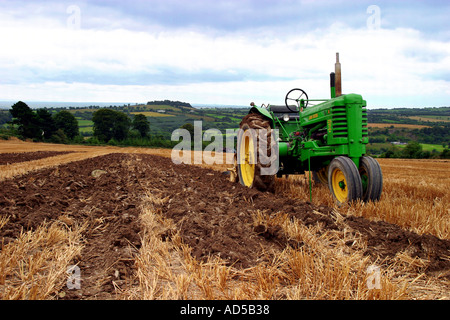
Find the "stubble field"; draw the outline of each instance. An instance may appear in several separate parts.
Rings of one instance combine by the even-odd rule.
[[[380,159],[385,182],[381,201],[338,208],[334,204],[326,186],[314,185],[310,202],[307,175],[277,179],[275,193],[262,193],[230,182],[223,172],[227,166],[196,165],[174,165],[170,158],[172,150],[54,145],[11,140],[0,142],[0,299],[450,299],[450,191],[450,162],[443,160],[412,160]]]

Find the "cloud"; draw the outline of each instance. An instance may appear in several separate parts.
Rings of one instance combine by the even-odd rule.
[[[340,52],[343,71],[343,91],[361,93],[372,106],[419,106],[430,103],[437,106],[449,104],[450,42],[443,35],[430,37],[429,30],[436,28],[429,18],[420,28],[401,27],[393,23],[403,7],[407,12],[418,14],[413,8],[389,2],[380,3],[381,29],[369,30],[366,23],[368,2],[363,2],[350,9],[347,2],[325,1],[164,1],[154,0],[129,3],[117,1],[77,1],[80,11],[80,29],[71,30],[67,22],[73,13],[66,10],[73,3],[21,2],[21,10],[10,2],[0,3],[0,37],[5,45],[0,52],[0,90],[4,100],[26,99],[30,100],[85,101],[125,101],[134,102],[168,98],[200,103],[246,104],[251,101],[262,103],[282,103],[285,93],[295,86],[306,90],[311,98],[325,98],[329,96],[328,77],[334,66],[335,52]],[[397,24],[408,26],[411,22],[409,17]]]

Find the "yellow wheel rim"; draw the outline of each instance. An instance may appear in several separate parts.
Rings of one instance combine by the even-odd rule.
[[[332,183],[333,191],[337,200],[340,202],[345,202],[348,196],[347,182],[343,173],[340,169],[335,169],[332,174]]]
[[[240,149],[240,159],[239,159],[241,175],[243,182],[245,186],[249,187],[253,184],[255,169],[255,160],[253,139],[249,135],[244,133],[241,144]]]

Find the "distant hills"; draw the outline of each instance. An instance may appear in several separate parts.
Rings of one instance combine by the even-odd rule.
[[[191,104],[189,103],[177,101],[165,100],[159,100],[161,101],[155,100],[157,101],[151,101],[147,102],[148,107],[149,106],[156,105],[166,105],[176,107],[181,107],[192,108]]]
[[[142,114],[146,116],[150,124],[150,131],[152,135],[156,135],[166,139],[170,139],[172,132],[188,122],[192,124],[196,121],[201,121],[203,130],[212,128],[216,128],[224,132],[227,129],[238,128],[241,120],[248,112],[249,108],[215,107],[210,107],[204,106],[200,108],[193,107],[190,103],[178,101],[164,100],[157,100],[153,101],[149,101],[145,104],[124,104],[116,106],[111,105],[103,107],[97,105],[93,105],[82,107],[75,107],[71,106],[65,108],[75,116],[79,123],[80,133],[84,136],[92,136],[93,126],[92,117],[94,112],[101,108],[107,108],[123,112],[132,118],[137,114]],[[57,112],[61,108],[47,108],[51,112]],[[8,113],[6,109],[4,112]]]
[[[196,121],[201,121],[203,130],[215,128],[223,132],[227,129],[237,129],[242,118],[248,113],[250,107],[241,107],[221,105],[193,105],[187,102],[167,100],[156,100],[141,104],[107,104],[90,103],[72,105],[68,103],[62,107],[48,107],[52,105],[42,103],[41,107],[47,107],[48,112],[55,113],[65,108],[77,118],[81,135],[88,137],[92,135],[93,127],[92,117],[94,112],[101,108],[107,108],[123,112],[132,118],[137,114],[142,114],[146,116],[150,124],[150,132],[152,136],[158,136],[164,139],[170,139],[172,132],[187,123],[192,124]],[[411,141],[417,141],[427,150],[440,152],[450,144],[450,107],[439,107],[437,108],[418,108],[368,109],[369,144],[367,148],[368,152],[374,155],[381,155],[390,149],[392,145],[401,146]],[[12,120],[9,110],[14,101],[9,107],[0,111],[0,128]]]

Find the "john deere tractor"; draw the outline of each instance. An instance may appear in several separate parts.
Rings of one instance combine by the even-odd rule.
[[[339,61],[339,53],[336,57],[335,71],[330,74],[331,99],[310,99],[305,91],[297,88],[289,91],[285,97],[285,105],[270,105],[258,107],[252,104],[248,115],[243,118],[237,138],[237,146],[235,172],[240,183],[248,187],[256,188],[264,191],[274,189],[275,176],[303,174],[307,171],[312,173],[310,179],[327,185],[338,205],[360,199],[364,201],[376,201],[380,199],[383,182],[381,168],[377,161],[366,154],[366,145],[369,140],[368,135],[366,101],[358,94],[341,94],[341,67]]]

